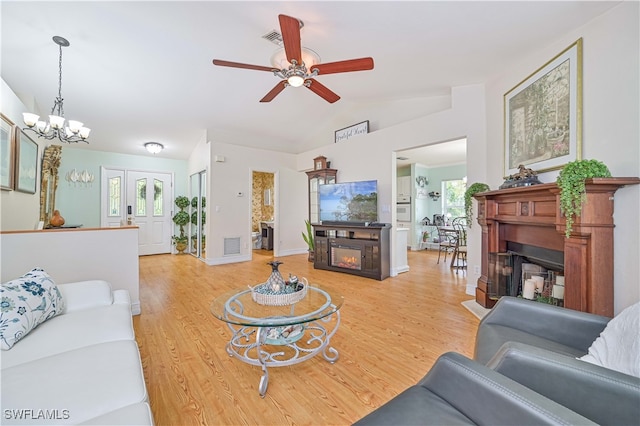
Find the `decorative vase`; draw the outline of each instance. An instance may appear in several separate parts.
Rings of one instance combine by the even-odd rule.
[[[272,261],[267,263],[272,266],[272,271],[270,276],[266,283],[271,290],[275,292],[280,292],[285,290],[285,281],[281,275],[278,269],[279,265],[283,263],[279,261]]]
[[[60,227],[65,224],[65,219],[61,216],[59,210],[54,210],[53,214],[49,222],[51,226],[56,227]]]

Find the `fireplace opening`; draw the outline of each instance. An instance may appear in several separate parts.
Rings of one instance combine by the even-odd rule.
[[[338,245],[331,245],[331,256],[330,261],[332,266],[353,270],[362,270],[361,255],[361,249],[357,247],[353,247]]]
[[[488,272],[488,282],[489,296],[496,300],[503,296],[514,296],[556,305],[563,306],[564,298],[564,253],[557,251],[530,245],[507,242],[507,252],[499,253],[489,253]]]

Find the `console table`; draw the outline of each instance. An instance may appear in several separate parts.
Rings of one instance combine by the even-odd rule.
[[[314,263],[314,268],[352,274],[375,279],[382,280],[390,276],[390,224],[361,225],[339,224],[312,224],[315,242]]]

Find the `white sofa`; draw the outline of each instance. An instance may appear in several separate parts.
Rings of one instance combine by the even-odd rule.
[[[112,291],[110,283],[95,280],[56,285],[64,301],[60,313],[44,321],[20,339],[9,349],[0,351],[1,383],[1,424],[64,424],[153,425],[153,419],[148,400],[140,356],[134,334],[129,293],[125,290]]]

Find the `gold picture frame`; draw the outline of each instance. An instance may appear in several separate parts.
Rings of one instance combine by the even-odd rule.
[[[581,158],[582,132],[582,38],[580,38],[505,94],[504,99],[504,174],[505,178],[518,172],[520,164],[538,172],[544,172],[562,168],[567,163]]]

